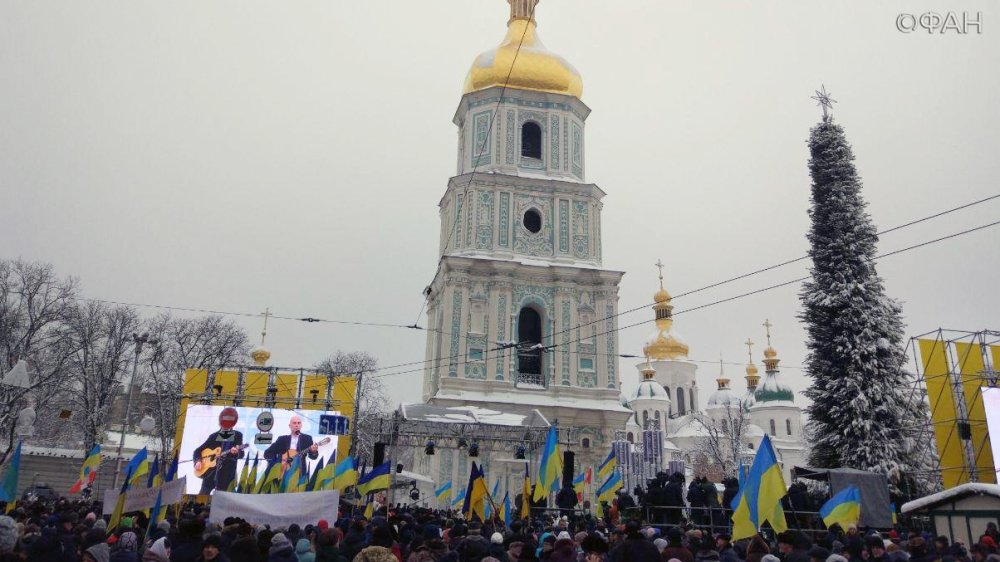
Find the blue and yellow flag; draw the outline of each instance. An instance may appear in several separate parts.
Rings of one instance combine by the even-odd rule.
[[[6,513],[10,513],[14,508],[16,504],[20,462],[21,456],[21,442],[19,441],[15,450],[9,461],[6,471],[0,484],[0,501],[7,502],[6,509]]]
[[[150,468],[149,464],[147,447],[144,447],[136,453],[130,461],[126,468],[126,472],[131,474],[130,485],[135,485],[140,483],[144,485],[147,483],[143,478],[147,476]]]
[[[370,520],[374,517],[374,501],[369,501],[364,512],[365,519]]]
[[[281,481],[281,468],[282,466],[280,462],[275,462],[268,469],[257,487],[257,493],[267,494],[272,493],[275,483]]]
[[[488,520],[491,516],[493,503],[498,500],[499,488],[499,480],[496,480],[493,487],[489,497],[486,499],[484,507],[484,515],[483,519],[484,521]]]
[[[343,493],[347,488],[358,484],[358,464],[355,458],[349,456],[336,465],[334,472],[333,487]]]
[[[466,490],[462,489],[458,495],[453,499],[451,505],[452,509],[458,509],[464,502],[466,495]]]
[[[280,489],[282,493],[299,491],[297,489],[301,474],[302,455],[296,455],[282,477]]]
[[[788,529],[780,499],[786,495],[787,491],[779,465],[768,435],[765,434],[743,486],[739,493],[739,501],[732,517],[733,525],[732,539],[737,540],[754,536],[766,520],[777,534]]]
[[[306,491],[312,491],[319,490],[318,486],[320,485],[319,480],[324,464],[324,460],[322,456],[320,456],[316,466],[311,477],[308,481],[308,483],[306,487]]]
[[[91,485],[95,479],[101,462],[101,448],[99,444],[94,446],[86,458],[81,468],[79,478],[70,489],[68,493],[79,493],[83,487]]]
[[[178,453],[175,453],[164,478],[164,482],[169,482],[173,481],[176,477],[178,469]]]
[[[836,523],[846,530],[848,525],[857,524],[860,518],[861,502],[861,492],[855,485],[849,485],[836,494],[820,508],[819,512],[827,529]]]
[[[558,441],[558,433],[556,427],[552,426],[549,431],[543,451],[536,485],[533,497],[533,502],[548,497],[550,493],[559,489],[559,483],[562,476],[562,461]]]
[[[525,462],[525,471],[522,492],[522,500],[521,502],[519,518],[524,519],[530,518],[531,498],[531,490],[529,466],[527,462]]]
[[[614,450],[612,450],[607,457],[601,464],[598,469],[598,481],[606,481],[607,479],[617,466],[617,461]]]
[[[435,491],[435,496],[438,501],[445,505],[449,504],[449,498],[452,488],[452,481],[449,481],[436,490]]]
[[[256,485],[256,480],[258,469],[259,453],[256,453],[251,467],[248,471],[245,480],[243,480],[241,487],[241,493],[254,493]],[[248,458],[246,462],[250,462]]]
[[[322,467],[316,471],[316,490],[324,490],[333,489],[333,485],[336,466],[336,449],[334,449],[329,458]]]
[[[603,503],[611,504],[618,490],[622,488],[624,483],[621,474],[616,470],[611,473],[608,479],[597,491],[597,502],[596,510],[599,517],[603,517]]]
[[[380,465],[371,469],[368,473],[358,479],[357,483],[357,487],[359,494],[364,495],[389,488],[390,482],[390,461],[386,461]]]
[[[579,474],[573,481],[573,488],[577,495],[578,502],[583,502],[586,485],[592,483],[592,467],[588,466],[583,473]]]
[[[148,475],[146,488],[152,488],[162,486],[162,477],[160,474],[160,466],[158,454],[155,458]]]
[[[131,467],[127,467],[126,472],[126,477],[120,489],[119,494],[108,524],[108,529],[113,532],[120,522],[123,514],[126,497],[132,480]]]
[[[478,515],[481,521],[486,521],[485,506],[487,491],[483,469],[473,462],[470,474],[470,478],[462,510],[468,520],[472,520],[474,515]]]
[[[157,525],[162,518],[162,489],[158,491],[154,506],[151,512],[148,527],[147,525],[146,536],[151,536],[152,531],[156,529]]]
[[[512,523],[513,518],[511,501],[508,493],[505,493],[501,507],[501,516],[504,523],[505,527],[509,529]]]

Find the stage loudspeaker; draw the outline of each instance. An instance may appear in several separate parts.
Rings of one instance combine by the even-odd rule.
[[[374,445],[372,467],[376,467],[379,466],[385,462],[385,454],[386,444],[381,442],[376,442]]]
[[[972,440],[971,424],[967,422],[958,422],[958,429],[959,435],[962,440]]]
[[[563,465],[562,484],[564,488],[568,487],[572,489],[575,469],[575,454],[571,451],[565,451],[563,454]]]
[[[403,464],[401,463],[397,463],[396,468],[396,473],[398,474],[402,472],[403,470]]]

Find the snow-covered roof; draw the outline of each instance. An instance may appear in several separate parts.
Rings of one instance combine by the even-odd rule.
[[[515,413],[505,412],[474,406],[446,407],[418,403],[416,404],[401,404],[400,408],[404,419],[419,420],[442,423],[479,423],[510,426],[530,426],[547,427],[549,423],[540,412],[533,411],[531,415],[524,415]]]
[[[797,408],[797,405],[790,401],[782,400],[775,400],[773,401],[756,402],[750,409],[754,411],[770,408]]]
[[[654,380],[645,380],[640,382],[638,386],[629,401],[630,403],[637,399],[650,399],[669,402],[670,398],[666,390],[658,383]]]
[[[716,390],[708,399],[707,407],[719,407],[736,406],[740,404],[739,398],[727,387]]]
[[[790,387],[781,380],[779,371],[775,370],[770,370],[765,373],[764,379],[755,391],[754,396],[756,403],[785,401],[790,402],[794,402],[794,394]]]
[[[995,484],[973,483],[967,483],[905,503],[901,509],[902,513],[907,513],[927,509],[940,504],[955,501],[964,497],[975,495],[987,495],[1000,498],[1000,485]]]
[[[616,400],[585,399],[581,398],[555,399],[552,395],[544,393],[490,392],[468,391],[464,390],[457,394],[445,394],[441,392],[435,395],[435,399],[469,402],[483,402],[493,404],[512,404],[542,407],[562,407],[583,410],[593,410],[622,413],[631,413],[629,409],[623,406]]]

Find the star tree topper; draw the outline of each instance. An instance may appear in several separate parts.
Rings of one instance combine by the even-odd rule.
[[[821,89],[814,92],[816,95],[811,97],[811,99],[817,100],[819,106],[821,106],[823,111],[823,120],[827,121],[831,118],[833,104],[838,102],[836,100],[832,99],[829,94],[825,89],[825,85],[821,85]]]

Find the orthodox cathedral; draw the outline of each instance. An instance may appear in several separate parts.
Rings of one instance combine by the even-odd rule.
[[[801,435],[799,412],[789,391],[778,380],[776,351],[766,350],[767,379],[758,388],[756,377],[747,397],[735,396],[722,376],[704,412],[700,412],[695,363],[687,360],[688,348],[672,330],[670,295],[661,287],[654,307],[658,331],[645,347],[647,360],[640,369],[643,380],[632,399],[622,401],[617,322],[619,286],[624,273],[603,268],[601,234],[604,190],[586,179],[586,122],[591,110],[582,100],[582,76],[567,60],[547,49],[539,37],[533,11],[539,0],[507,0],[511,6],[506,35],[498,46],[474,58],[453,121],[457,128],[457,169],[439,201],[440,235],[438,270],[426,290],[428,326],[422,397],[423,412],[436,411],[437,419],[448,418],[447,410],[516,423],[542,423],[574,428],[572,438],[578,466],[598,466],[614,443],[625,444],[660,419],[665,460],[687,460],[713,411],[740,403],[755,424],[748,434],[747,447],[755,446],[766,430],[789,443],[790,456]],[[415,469],[438,482],[462,482],[469,477],[465,453],[442,449],[434,456],[418,454]],[[485,451],[479,461],[486,467],[513,456],[511,451]],[[523,461],[508,464],[523,472]]]

